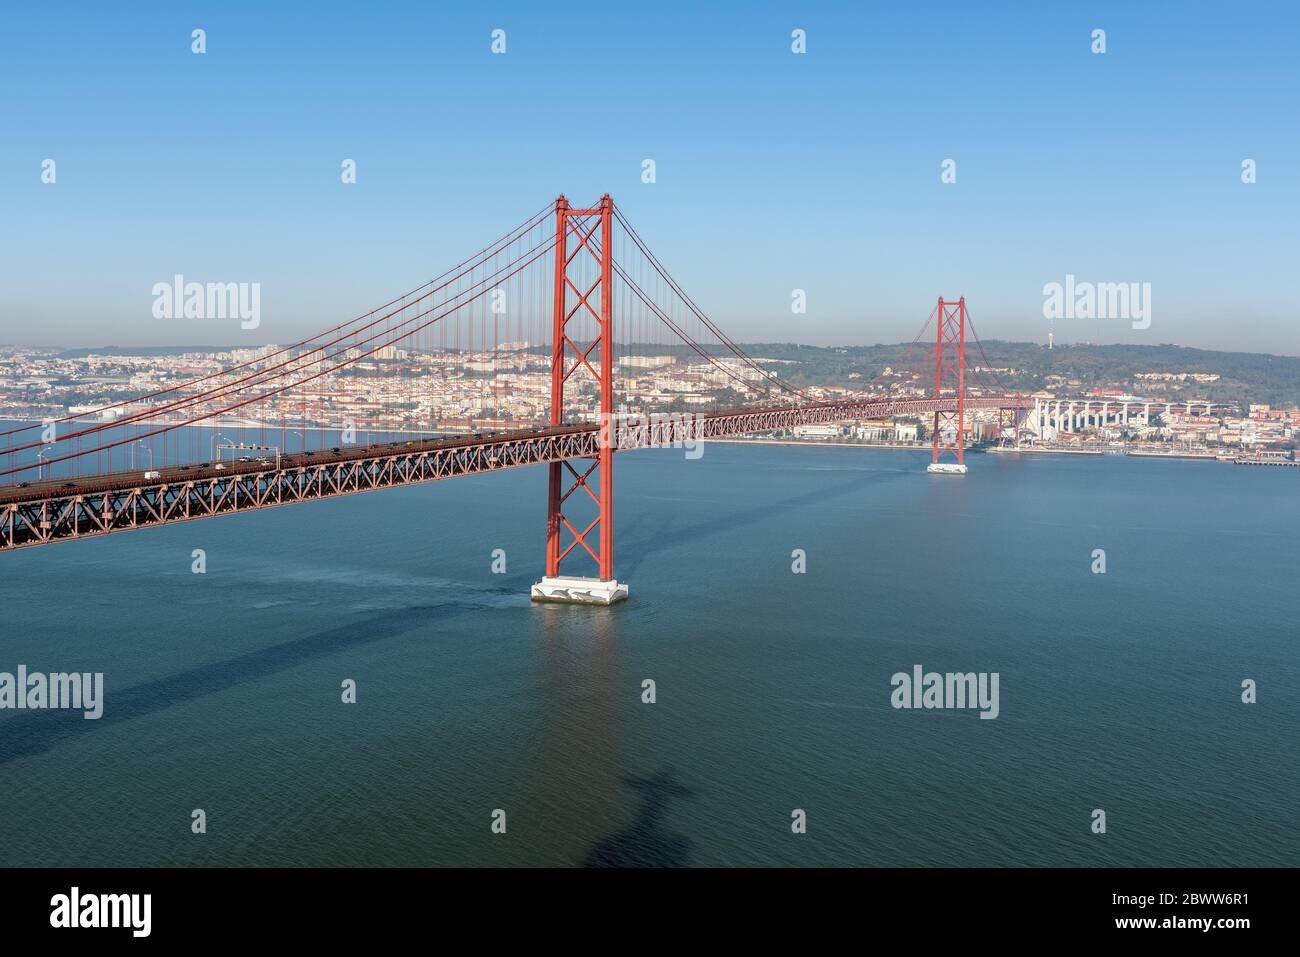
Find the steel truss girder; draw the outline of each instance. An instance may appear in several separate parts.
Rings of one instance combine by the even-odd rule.
[[[602,445],[601,428],[592,423],[562,434],[518,433],[475,444],[424,443],[410,451],[380,453],[367,449],[320,455],[311,464],[294,464],[281,469],[231,470],[229,474],[186,481],[167,481],[139,484],[139,472],[79,480],[83,488],[62,494],[33,490],[29,498],[11,488],[0,488],[0,552],[10,550],[283,505],[538,464],[598,458]],[[694,417],[654,419],[642,426],[634,420],[618,423],[608,432],[610,452],[663,446],[861,417],[927,414],[956,411],[956,397],[900,399],[848,399],[798,406],[708,413]],[[1018,397],[966,397],[965,408],[1018,408]]]

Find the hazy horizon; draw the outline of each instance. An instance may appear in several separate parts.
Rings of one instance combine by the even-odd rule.
[[[66,351],[123,350],[135,349],[148,350],[223,351],[239,349],[254,349],[269,346],[285,347],[293,343],[264,340],[258,342],[230,343],[226,344],[186,342],[170,343],[78,343],[68,344],[33,342],[0,342],[0,349],[57,349]],[[1294,354],[1245,349],[1220,349],[1165,342],[1098,342],[1080,341],[1064,342],[1058,339],[1054,343],[1056,348],[1079,347],[1101,348],[1118,347],[1151,348],[1172,348],[1211,353],[1273,356],[1279,358],[1300,358],[1300,354]],[[910,341],[848,343],[844,342],[820,343],[769,340],[763,341],[738,340],[737,345],[746,347],[783,346],[805,347],[821,349],[847,349],[878,348],[908,345]],[[986,345],[1002,344],[1014,346],[1038,345],[1047,348],[1046,342],[991,337],[980,340]],[[461,351],[474,351],[465,346]]]

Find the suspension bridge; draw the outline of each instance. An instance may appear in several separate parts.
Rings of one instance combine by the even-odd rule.
[[[1007,411],[1015,428],[1025,411],[1022,398],[989,379],[990,364],[967,365],[967,346],[979,346],[964,298],[938,301],[896,366],[852,392],[791,383],[729,338],[680,287],[607,194],[590,206],[574,207],[562,196],[460,264],[379,307],[311,337],[117,402],[0,431],[0,551],[524,466],[543,465],[550,469],[545,524],[545,574],[532,590],[533,599],[608,604],[628,596],[614,572],[614,453],[860,418],[916,416],[932,421],[932,472],[963,473],[968,411]],[[137,468],[136,457],[148,452],[149,468]],[[921,370],[901,375],[910,360]]]

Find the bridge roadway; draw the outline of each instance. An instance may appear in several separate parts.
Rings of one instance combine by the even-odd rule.
[[[0,552],[122,531],[528,465],[595,456],[601,447],[603,429],[597,422],[445,439],[419,440],[284,454],[276,465],[260,461],[168,467],[149,480],[141,470],[0,486]],[[681,417],[658,416],[647,421],[628,416],[612,430],[616,452],[857,418],[956,411],[957,397],[934,398],[853,398],[789,406],[719,411]],[[966,409],[1017,408],[1016,396],[968,396]]]

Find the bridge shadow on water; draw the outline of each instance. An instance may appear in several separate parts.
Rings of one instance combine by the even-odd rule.
[[[103,717],[86,721],[79,711],[12,711],[0,721],[0,765],[45,752],[66,741],[240,685],[373,642],[394,637],[461,614],[485,610],[475,603],[447,603],[403,608],[212,663],[124,689],[107,689]],[[646,804],[634,826],[606,840],[591,852],[588,864],[614,867],[625,857],[644,853],[664,867],[684,861],[690,843],[657,830],[662,807],[670,798],[691,796],[694,792],[673,782],[671,771],[646,779],[625,778],[626,785],[645,794]],[[668,547],[702,539],[770,517],[772,502],[751,509],[725,512],[707,521],[683,527],[666,526],[642,517],[623,533],[626,576],[631,577],[646,558]],[[870,484],[908,476],[906,472],[867,473],[774,503],[785,509],[807,506],[858,491]],[[535,576],[516,574],[489,591],[514,594],[526,591]]]
[[[626,776],[621,780],[625,786],[641,795],[642,804],[635,818],[629,825],[597,843],[588,853],[584,861],[585,867],[683,867],[689,864],[691,842],[688,838],[665,831],[661,823],[664,811],[670,800],[692,798],[698,791],[677,782],[675,773],[670,767],[647,778]]]
[[[49,750],[68,740],[126,721],[155,714],[178,705],[376,641],[388,639],[456,615],[482,609],[480,605],[451,603],[443,605],[403,608],[206,665],[124,689],[106,689],[103,715],[97,720],[86,720],[80,711],[23,711],[0,719],[0,765]]]
[[[909,471],[891,472],[865,472],[844,481],[832,484],[789,498],[778,498],[755,507],[739,511],[726,511],[704,522],[679,527],[654,522],[647,518],[638,519],[631,527],[619,533],[616,543],[623,557],[623,566],[616,570],[621,578],[631,579],[643,561],[657,551],[705,538],[743,526],[751,525],[771,518],[774,508],[789,509],[814,505],[861,490],[870,485],[914,477]]]

